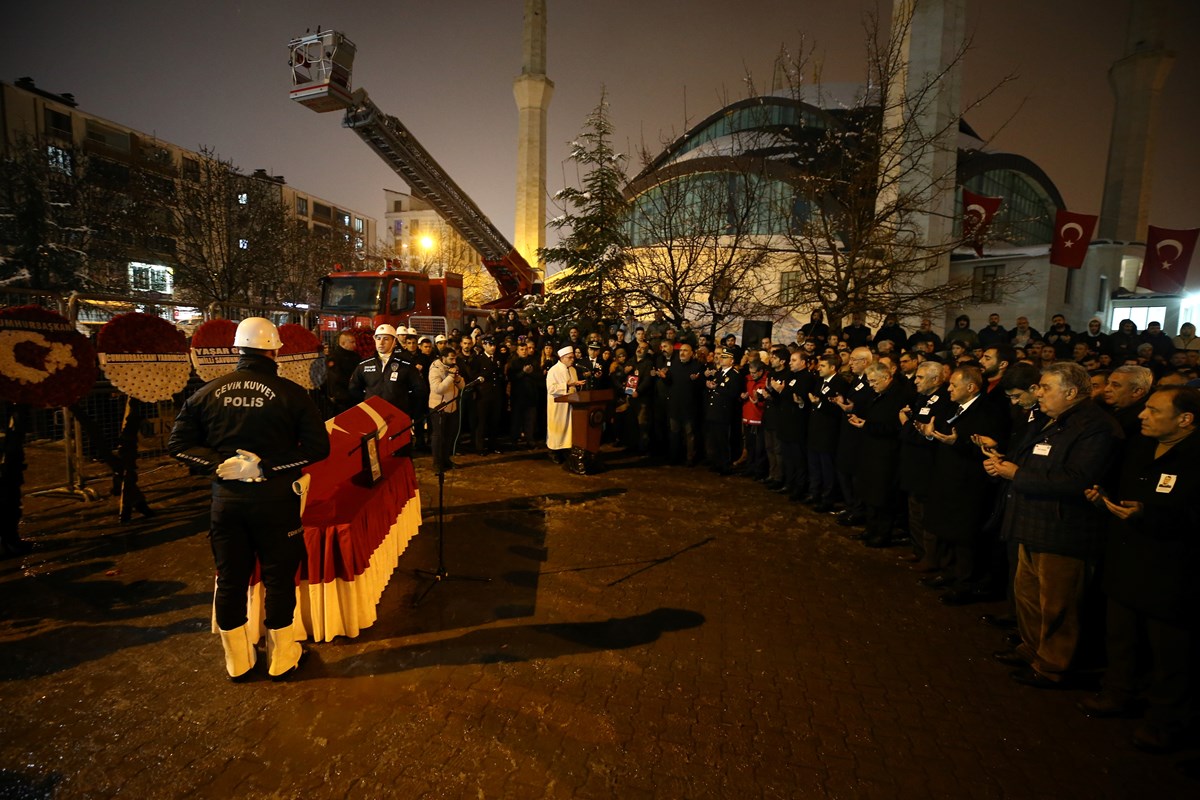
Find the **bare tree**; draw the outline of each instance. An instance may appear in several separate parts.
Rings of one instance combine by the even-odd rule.
[[[947,263],[951,252],[964,244],[960,235],[933,238],[920,222],[938,193],[953,192],[957,183],[957,138],[961,114],[934,115],[938,86],[953,79],[970,46],[966,40],[937,74],[914,76],[906,73],[905,44],[911,30],[915,3],[906,3],[885,27],[876,15],[867,15],[864,25],[867,60],[867,86],[825,126],[803,126],[791,132],[794,163],[810,165],[795,178],[797,197],[784,212],[790,223],[784,232],[780,310],[820,307],[833,327],[854,312],[898,313],[915,316],[942,313],[971,299],[971,279],[939,280],[939,264]],[[803,77],[811,69],[811,50],[793,54],[781,50],[775,74],[784,77],[793,97],[824,107],[825,92],[819,80],[808,86]],[[1004,276],[1002,292],[1025,286],[1027,276],[1016,270]],[[964,113],[977,106],[1008,81],[1007,77],[965,107]],[[932,157],[943,148],[951,149],[948,159]]]
[[[631,303],[665,311],[677,324],[686,318],[708,325],[713,334],[728,319],[774,317],[773,291],[775,273],[771,265],[771,254],[762,236],[773,210],[761,164],[749,159],[714,159],[713,170],[707,172],[704,158],[687,162],[688,170],[674,177],[655,176],[656,184],[636,197],[630,217],[631,260],[622,283]],[[626,193],[637,195],[636,182]]]
[[[105,163],[62,140],[24,136],[11,143],[0,160],[0,272],[0,282],[39,288],[50,288],[112,291],[125,288],[124,263],[116,255],[133,214],[105,171]]]

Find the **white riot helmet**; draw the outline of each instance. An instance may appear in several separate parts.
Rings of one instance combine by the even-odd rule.
[[[249,317],[239,322],[234,339],[234,347],[273,351],[278,350],[283,346],[276,326],[267,319],[259,317]]]
[[[397,329],[388,324],[381,324],[376,329],[374,333],[375,336],[385,335],[389,335],[393,337],[397,337]]]

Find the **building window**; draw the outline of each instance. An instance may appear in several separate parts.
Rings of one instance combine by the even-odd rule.
[[[191,182],[199,182],[200,178],[200,164],[198,160],[187,157],[182,158],[182,172],[183,178]]]
[[[244,192],[237,193],[237,201],[239,205],[248,205],[249,200],[248,193]]]
[[[350,215],[348,213],[340,211],[336,212],[338,221],[342,226],[346,227],[350,227],[351,219]]]
[[[327,222],[332,222],[332,208],[321,203],[313,202],[313,218]]]
[[[1005,271],[1005,265],[985,265],[974,268],[972,288],[972,300],[976,303],[1001,303],[1003,294],[1001,284]]]
[[[299,216],[307,216],[308,212],[308,202],[307,198],[301,197],[296,197],[296,214]]]
[[[1108,291],[1108,275],[1099,275],[1099,281],[1098,294],[1095,307],[1097,309],[1103,309],[1109,300]]]
[[[48,145],[47,149],[48,165],[52,171],[68,176],[73,176],[74,172],[73,167],[73,157],[71,152],[63,148],[53,145]]]
[[[1068,268],[1065,283],[1063,301],[1064,305],[1069,305],[1073,303],[1074,285],[1074,279],[1076,270]]]
[[[46,131],[48,134],[67,139],[71,139],[72,135],[72,129],[71,116],[47,107],[44,110],[44,118]]]
[[[782,272],[781,277],[780,292],[779,297],[781,304],[788,305],[795,305],[799,303],[801,298],[801,288],[803,273],[794,270],[793,272]]]
[[[247,250],[249,246],[248,239],[243,238],[238,240],[238,245],[239,249],[243,250]]]
[[[1110,316],[1109,325],[1109,330],[1118,331],[1121,320],[1128,319],[1133,321],[1139,331],[1144,331],[1150,321],[1163,322],[1167,310],[1165,306],[1120,306],[1114,305]]]
[[[130,262],[128,266],[128,276],[130,289],[136,291],[151,291],[170,295],[173,291],[173,277],[171,268],[163,265],[141,262]]]
[[[355,218],[354,223],[354,230],[358,233],[364,233],[364,220],[360,218]]]
[[[129,134],[106,127],[92,120],[86,120],[86,139],[90,142],[105,148],[122,153],[129,154],[131,147]]]

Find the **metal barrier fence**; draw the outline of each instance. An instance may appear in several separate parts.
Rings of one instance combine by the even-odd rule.
[[[29,488],[26,494],[60,494],[83,500],[93,500],[98,496],[87,484],[103,479],[111,472],[115,449],[123,426],[128,399],[101,374],[91,392],[72,408],[40,409],[34,411],[26,441],[62,442],[63,477],[51,485]],[[135,311],[166,316],[164,309],[193,309],[188,303],[150,296],[97,294],[75,292],[66,297],[46,290],[0,289],[0,303],[7,305],[37,305],[59,311],[82,332],[94,338],[101,327],[115,316]],[[166,455],[169,436],[179,408],[203,383],[194,372],[184,389],[170,400],[139,404],[141,422],[138,433],[138,458]],[[214,303],[203,310],[203,320],[221,318],[238,320],[250,316],[263,316],[279,324],[290,322],[308,325],[312,317],[312,311],[282,306],[222,304]],[[199,324],[176,323],[190,336]]]

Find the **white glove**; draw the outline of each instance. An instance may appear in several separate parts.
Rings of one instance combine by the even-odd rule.
[[[244,482],[260,482],[264,480],[260,463],[260,457],[251,452],[239,449],[236,456],[230,457],[217,467],[216,474],[221,478],[227,480],[240,480]]]

